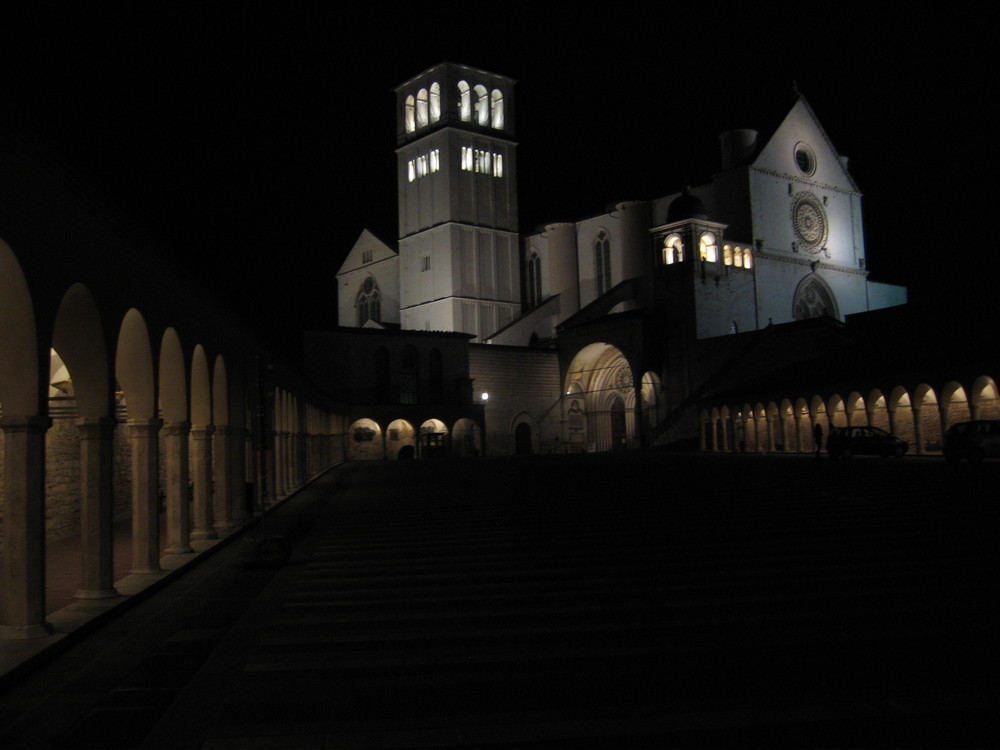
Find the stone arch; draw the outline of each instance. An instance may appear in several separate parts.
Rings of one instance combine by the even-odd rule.
[[[10,247],[0,238],[0,351],[4,352],[0,360],[0,404],[5,418],[35,416],[39,409],[39,367],[40,363],[34,309],[28,285],[19,262]]]
[[[829,428],[844,427],[848,426],[848,418],[845,403],[841,396],[835,393],[830,396],[827,402],[827,412],[829,420]]]
[[[825,316],[840,320],[839,312],[835,296],[825,281],[817,273],[810,273],[801,280],[796,288],[793,298],[792,307],[792,316],[794,320],[802,320]]]
[[[410,422],[404,419],[395,419],[387,426],[386,445],[386,454],[389,459],[399,459],[401,450],[404,458],[408,457],[415,457],[416,449],[416,430]]]
[[[798,448],[797,429],[797,424],[794,407],[789,399],[785,398],[781,402],[780,408],[782,447],[783,452],[797,452]]]
[[[82,418],[95,419],[110,416],[111,392],[108,362],[108,351],[98,309],[88,289],[83,284],[74,284],[65,294],[57,312],[51,347],[56,350],[72,374],[72,391],[75,398],[77,414]]]
[[[917,447],[917,453],[940,453],[942,440],[942,421],[938,398],[936,393],[930,385],[923,383],[914,388],[915,420],[919,415],[919,443]]]
[[[857,391],[853,391],[848,394],[844,407],[848,426],[864,426],[868,425],[868,414],[864,399]]]
[[[133,308],[126,313],[121,324],[116,348],[115,367],[116,378],[124,393],[124,403],[129,420],[150,420],[157,416],[155,393],[156,382],[155,377],[151,341],[145,320],[139,311]]]
[[[625,408],[629,404],[635,404],[634,370],[626,356],[616,346],[603,342],[595,342],[582,348],[571,361],[564,380],[565,405],[567,421],[567,433],[564,438],[571,449],[605,451],[620,447],[629,447],[636,434],[635,408]],[[584,420],[585,429],[578,429],[580,419]],[[621,416],[624,415],[624,433],[621,426]]]
[[[515,455],[528,455],[538,452],[538,435],[537,426],[533,417],[529,413],[521,411],[512,419],[510,428],[514,446]]]
[[[127,432],[130,457],[132,521],[132,572],[137,573],[154,573],[159,571],[160,548],[159,517],[160,460],[158,442],[161,423],[156,410],[156,380],[152,347],[148,328],[141,313],[134,308],[127,311],[120,326],[115,353],[115,377],[122,391],[122,406],[127,416]]]
[[[383,437],[380,425],[375,421],[369,418],[361,418],[353,422],[348,429],[348,439],[349,443],[348,460],[373,460],[382,459],[384,455]]]
[[[442,420],[435,418],[426,419],[420,426],[417,450],[419,458],[438,458],[448,455],[448,442],[449,432],[447,426]]]
[[[868,399],[869,415],[869,425],[888,431],[892,431],[887,403],[884,395],[880,389],[874,389],[870,394]]]
[[[452,428],[452,441],[453,455],[460,457],[472,457],[482,455],[482,437],[480,427],[474,420],[467,418],[459,418]]]
[[[778,406],[775,402],[771,401],[766,408],[766,418],[768,422],[768,433],[769,439],[768,448],[769,452],[776,452],[783,450],[782,437],[781,438],[782,431],[781,418]]]
[[[796,447],[796,452],[808,452],[812,447],[813,442],[812,435],[812,425],[811,416],[808,403],[801,397],[796,400],[795,405]]]
[[[917,428],[914,417],[913,405],[909,392],[902,386],[896,386],[891,392],[888,402],[888,406],[891,417],[891,431],[899,437],[908,441],[913,445],[917,439]]]
[[[641,406],[643,423],[649,428],[655,428],[664,417],[664,404],[662,383],[656,372],[646,371],[641,377]]]
[[[970,391],[971,411],[974,419],[1000,419],[1000,392],[994,379],[988,376],[980,376],[974,381]]]
[[[969,400],[965,390],[958,382],[950,381],[942,387],[941,399],[942,429],[946,431],[952,424],[971,420],[971,410]]]

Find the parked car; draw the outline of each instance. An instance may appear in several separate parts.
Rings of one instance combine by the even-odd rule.
[[[873,455],[902,457],[907,451],[910,443],[876,427],[860,426],[832,428],[827,439],[827,450],[831,458],[848,458],[854,455]]]
[[[971,463],[978,463],[989,457],[1000,457],[1000,420],[975,420],[973,421],[955,423],[945,432],[943,454],[948,463],[956,463],[965,459]]]

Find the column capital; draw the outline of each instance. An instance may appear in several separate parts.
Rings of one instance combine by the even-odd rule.
[[[130,437],[140,438],[145,437],[154,437],[162,427],[163,421],[159,419],[138,420],[128,419],[125,426],[127,433]]]
[[[166,436],[183,436],[188,434],[191,430],[191,426],[190,422],[184,421],[180,421],[176,422],[164,422],[160,432]]]
[[[81,439],[107,439],[111,437],[115,428],[116,420],[111,417],[85,417],[77,420],[77,425]]]
[[[52,424],[52,419],[47,416],[38,415],[28,416],[5,415],[0,418],[0,429],[6,433],[44,433]]]
[[[216,426],[211,424],[205,425],[192,425],[190,428],[191,437],[195,439],[209,439],[216,431]]]

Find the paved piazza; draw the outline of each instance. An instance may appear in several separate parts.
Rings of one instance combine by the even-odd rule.
[[[827,460],[804,456],[676,455],[654,451],[619,454],[344,465],[324,476],[253,530],[147,601],[135,606],[0,696],[2,747],[293,748],[453,747],[512,748],[994,746],[1000,702],[996,653],[1000,464],[948,466],[933,458]],[[286,565],[259,566],[260,536],[289,540],[292,551]],[[281,541],[267,552],[281,558]]]

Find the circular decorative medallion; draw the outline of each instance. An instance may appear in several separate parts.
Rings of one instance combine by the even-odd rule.
[[[797,238],[808,251],[815,252],[819,251],[826,242],[828,230],[828,224],[824,208],[821,201],[810,193],[801,193],[793,202],[791,209],[791,215],[794,231]]]
[[[616,370],[615,377],[616,387],[619,389],[626,389],[632,386],[632,381],[630,368],[626,366],[621,366]]]

